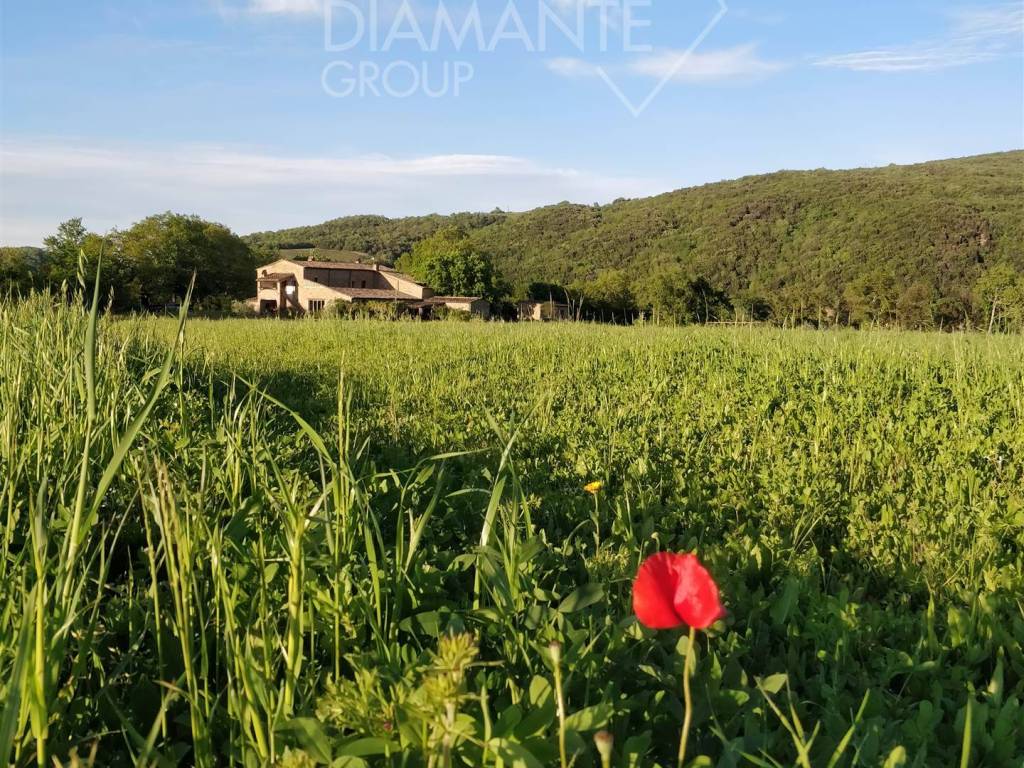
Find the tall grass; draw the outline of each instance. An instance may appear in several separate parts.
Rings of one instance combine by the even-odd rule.
[[[655,550],[698,548],[721,583],[731,617],[691,648],[693,719],[688,755],[696,765],[1015,765],[1024,753],[1024,605],[1024,353],[1014,340],[924,335],[350,323],[189,322],[111,320],[37,296],[0,307],[0,501],[2,505],[0,643],[0,752],[14,764],[193,765],[600,765],[589,736],[603,728],[615,765],[671,764],[678,750],[683,639],[644,632],[629,616],[629,582],[641,557]],[[601,479],[597,503],[581,486]]]

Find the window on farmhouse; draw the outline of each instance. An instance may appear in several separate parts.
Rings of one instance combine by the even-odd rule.
[[[310,300],[309,303],[309,311],[312,313],[321,312],[325,307],[325,300]]]

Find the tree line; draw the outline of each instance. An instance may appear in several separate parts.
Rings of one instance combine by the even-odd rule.
[[[22,293],[34,288],[73,291],[79,280],[91,286],[101,259],[101,292],[112,309],[118,312],[159,309],[182,299],[195,275],[194,299],[197,307],[228,309],[233,301],[254,294],[254,275],[257,264],[266,254],[251,246],[224,226],[206,221],[196,216],[165,213],[143,219],[128,229],[101,235],[87,231],[80,217],[61,223],[55,233],[45,239],[43,248],[0,248],[0,282],[7,290]]]
[[[884,327],[917,330],[980,330],[1010,332],[1024,332],[1024,273],[1005,262],[984,271],[971,292],[956,299],[943,298],[926,280],[888,290],[884,282],[855,286],[834,303],[818,303],[808,300],[798,305],[773,305],[768,299],[734,298],[706,276],[680,267],[662,270],[638,285],[624,269],[600,270],[592,280],[560,285],[547,282],[530,283],[525,293],[530,300],[567,302],[577,319],[630,324],[640,318],[660,324],[773,323],[788,326],[833,327]]]
[[[838,298],[823,299],[828,287],[795,292],[786,300],[759,298],[753,293],[733,294],[711,276],[691,267],[667,263],[639,279],[631,271],[619,268],[600,269],[586,277],[563,282],[546,281],[512,282],[496,267],[494,258],[461,226],[444,226],[413,244],[394,265],[444,295],[481,296],[492,302],[503,316],[514,317],[516,302],[527,300],[568,304],[574,319],[627,324],[641,319],[658,323],[693,324],[752,321],[823,327],[878,325],[916,329],[968,328],[1007,331],[1024,330],[1024,273],[1007,261],[985,268],[969,291],[944,297],[926,277],[906,283],[887,270],[872,271],[847,284]],[[0,283],[10,293],[42,288],[73,290],[77,281],[93,282],[96,265],[102,257],[101,289],[113,311],[155,310],[180,300],[195,273],[194,299],[201,310],[230,311],[234,302],[252,295],[255,268],[283,255],[275,246],[241,239],[225,227],[194,216],[165,213],[146,218],[124,231],[100,235],[86,231],[81,219],[67,220],[39,248],[0,248]]]
[[[583,313],[594,319],[645,316],[677,322],[757,321],[789,325],[895,326],[921,329],[1020,328],[1024,321],[1024,151],[905,166],[847,171],[783,172],[718,183],[638,200],[620,200],[608,205],[559,204],[521,213],[493,212],[393,219],[363,216],[337,219],[313,226],[251,235],[249,243],[279,247],[300,245],[365,251],[391,263],[412,253],[415,244],[453,226],[464,232],[475,250],[489,255],[512,300],[528,297],[532,285],[551,286],[583,303]]]
[[[203,306],[222,306],[254,294],[253,269],[277,259],[281,249],[307,248],[356,251],[405,271],[444,294],[484,296],[513,316],[515,303],[524,299],[566,302],[579,319],[625,323],[641,318],[670,323],[761,322],[783,325],[1024,330],[1024,151],[963,159],[877,169],[776,173],[602,206],[564,203],[518,214],[501,211],[394,219],[378,216],[348,217],[309,227],[237,237],[224,226],[170,212],[150,217],[121,232],[99,235],[87,232],[78,218],[64,223],[42,248],[0,248],[0,284],[15,290],[73,283],[82,253],[87,275],[103,253],[103,287],[115,310],[148,309],[175,302],[196,272],[196,300]]]

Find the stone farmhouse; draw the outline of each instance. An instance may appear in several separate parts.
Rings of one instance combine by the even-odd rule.
[[[413,314],[427,319],[434,308],[441,306],[475,315],[485,319],[490,317],[490,303],[481,297],[437,296],[431,288],[387,266],[363,262],[299,261],[281,259],[257,269],[257,297],[253,300],[254,308],[262,315],[288,316],[319,313],[336,302],[357,303],[382,302],[398,304]]]

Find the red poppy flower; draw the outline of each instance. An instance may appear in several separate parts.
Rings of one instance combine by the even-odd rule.
[[[662,552],[650,557],[642,564],[633,585],[633,608],[638,620],[650,629],[667,629],[679,627],[684,624],[697,629],[705,629],[725,614],[720,600],[718,587],[709,573],[693,554],[678,554]]]

